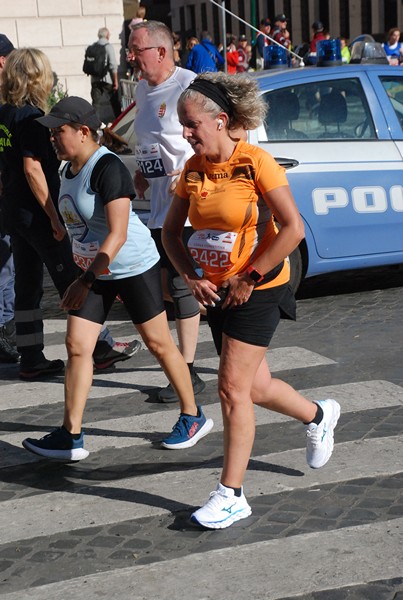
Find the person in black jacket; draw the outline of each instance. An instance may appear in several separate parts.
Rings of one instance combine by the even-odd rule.
[[[0,362],[15,363],[19,362],[19,354],[15,348],[14,301],[14,264],[10,244],[10,237],[6,234],[1,225],[1,216],[0,219]],[[0,33],[0,80],[7,56],[11,53],[14,48],[13,44],[6,35]],[[0,173],[1,171],[1,150],[0,148]],[[1,193],[1,180],[0,182],[0,195]],[[0,211],[1,209],[1,197],[0,199]]]
[[[20,379],[29,380],[62,372],[64,368],[63,360],[47,360],[43,352],[44,348],[43,324],[40,304],[43,293],[43,265],[45,265],[61,297],[76,276],[78,270],[72,257],[71,245],[56,207],[60,184],[59,170],[60,162],[57,158],[50,141],[49,131],[35,120],[47,113],[49,97],[54,83],[53,71],[46,55],[37,48],[22,48],[11,52],[8,56],[3,69],[1,88],[3,104],[0,108],[0,146],[3,166],[1,176],[3,186],[2,209],[3,225],[6,233],[10,235],[15,268],[15,318],[17,342],[17,349],[21,356],[20,365]],[[95,363],[101,367],[109,366],[118,360],[130,358],[142,345],[136,340],[124,347],[110,348],[108,331],[104,330],[103,340],[98,342],[94,355]]]

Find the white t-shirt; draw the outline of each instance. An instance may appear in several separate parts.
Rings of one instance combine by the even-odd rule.
[[[136,160],[150,186],[151,196],[151,212],[147,227],[152,229],[162,228],[164,221],[172,200],[168,190],[172,180],[167,174],[183,167],[186,161],[193,153],[190,145],[184,140],[177,113],[177,102],[181,94],[195,78],[195,73],[177,66],[174,74],[158,86],[150,86],[147,81],[141,79],[136,89],[136,115],[134,123],[134,128],[138,144],[136,148]]]

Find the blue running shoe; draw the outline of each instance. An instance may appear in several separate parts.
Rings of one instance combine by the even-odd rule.
[[[197,406],[198,410],[198,414],[196,417],[188,415],[181,414],[170,435],[161,442],[161,445],[165,448],[174,450],[188,448],[194,446],[198,441],[209,433],[213,427],[214,424],[212,419],[206,419],[203,413],[201,406]]]
[[[204,506],[200,508],[191,515],[191,521],[206,528],[213,529],[220,529],[227,528],[235,522],[250,516],[252,511],[243,493],[243,489],[240,497],[235,496],[233,489],[225,487],[220,482],[214,491],[210,495],[209,499]]]
[[[39,456],[46,458],[63,461],[70,461],[75,462],[87,458],[90,453],[84,447],[84,435],[83,431],[78,439],[74,439],[70,433],[63,427],[60,427],[38,440],[30,438],[23,440],[22,444],[25,449]]]

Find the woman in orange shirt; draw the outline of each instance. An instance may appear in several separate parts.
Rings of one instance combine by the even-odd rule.
[[[289,286],[289,264],[287,258],[304,236],[303,224],[286,179],[285,172],[267,152],[246,142],[240,132],[257,127],[265,117],[266,107],[256,83],[244,74],[204,73],[198,76],[182,94],[178,103],[178,112],[184,135],[196,153],[187,161],[163,229],[163,241],[168,254],[196,298],[207,307],[207,317],[220,360],[218,387],[224,423],[224,463],[220,482],[205,505],[192,514],[192,521],[211,529],[224,528],[251,514],[251,509],[243,493],[243,480],[251,453],[255,434],[255,420],[253,403],[295,418],[306,424],[307,442],[307,462],[313,468],[319,468],[329,460],[333,449],[333,432],[341,409],[335,400],[308,401],[285,382],[272,378],[266,359],[266,351],[281,317],[295,318],[295,300]],[[197,273],[182,243],[182,229],[188,216],[195,231],[187,243],[190,253],[202,270],[202,274]],[[275,227],[274,214],[281,228]]]

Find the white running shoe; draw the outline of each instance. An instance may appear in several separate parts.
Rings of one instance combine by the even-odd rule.
[[[220,483],[218,483],[216,490],[210,493],[209,499],[204,506],[200,508],[191,515],[191,520],[195,523],[204,527],[212,529],[222,529],[228,527],[236,521],[247,517],[251,515],[252,511],[242,491],[241,497],[235,496],[233,489],[225,487]]]
[[[314,402],[322,408],[323,412],[323,418],[320,424],[311,423],[306,426],[307,445],[306,448],[306,458],[308,465],[312,468],[319,468],[325,465],[332,455],[334,444],[334,438],[333,433],[338,421],[340,414],[340,405],[334,400],[328,399]]]

